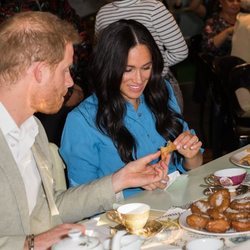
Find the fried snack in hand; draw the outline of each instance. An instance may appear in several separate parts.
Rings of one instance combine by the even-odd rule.
[[[164,147],[162,147],[160,148],[161,152],[161,158],[163,161],[166,160],[167,155],[172,152],[176,150],[176,146],[173,142],[169,141],[168,141],[167,145]]]

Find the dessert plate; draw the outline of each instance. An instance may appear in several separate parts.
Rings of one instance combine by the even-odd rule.
[[[250,148],[246,148],[248,149],[245,149],[237,153],[236,153],[229,158],[229,159],[232,163],[236,165],[244,168],[249,168],[250,170]],[[248,158],[249,156],[249,160],[247,160]],[[243,159],[245,158],[246,160]]]
[[[179,218],[179,223],[181,227],[187,230],[192,232],[201,234],[205,235],[222,236],[231,236],[240,235],[249,234],[250,232],[250,231],[239,232],[235,231],[232,229],[229,230],[224,233],[220,233],[208,232],[207,230],[201,229],[196,229],[189,226],[186,222],[186,220],[187,216],[191,214],[191,212],[192,211],[188,210],[181,214],[181,216]]]

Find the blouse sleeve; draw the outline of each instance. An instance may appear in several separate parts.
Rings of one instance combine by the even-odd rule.
[[[160,1],[156,5],[155,9],[152,14],[152,25],[159,37],[164,46],[164,50],[165,57],[164,62],[166,62],[168,66],[172,66],[185,59],[188,55],[188,48],[183,36],[173,16]]]

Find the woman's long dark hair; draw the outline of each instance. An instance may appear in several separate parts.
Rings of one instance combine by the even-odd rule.
[[[130,49],[134,48],[138,44],[146,45],[151,53],[152,59],[152,73],[144,91],[145,101],[147,105],[154,115],[156,122],[156,130],[167,140],[173,140],[181,133],[183,128],[180,119],[181,117],[167,106],[169,98],[169,94],[161,74],[163,69],[163,58],[151,34],[146,27],[134,20],[120,20],[111,24],[101,32],[96,46],[93,55],[91,67],[91,81],[98,100],[98,108],[96,118],[97,127],[104,133],[108,135],[112,140],[117,149],[122,160],[126,163],[134,159],[133,154],[136,156],[136,141],[124,124],[124,117],[126,113],[126,101],[120,92],[120,87],[127,64],[127,60]]]

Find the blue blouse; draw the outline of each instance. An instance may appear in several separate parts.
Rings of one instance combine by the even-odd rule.
[[[98,100],[96,96],[92,95],[86,99],[77,107],[71,111],[68,115],[63,132],[62,137],[60,152],[67,166],[69,182],[69,186],[75,186],[95,180],[104,176],[109,175],[122,168],[125,164],[121,159],[115,146],[110,138],[104,134],[96,127],[95,120]],[[137,146],[137,157],[139,158],[155,152],[165,145],[166,141],[157,131],[155,127],[155,119],[150,110],[144,102],[143,94],[140,98],[140,104],[136,111],[131,103],[127,103],[127,112],[125,118],[125,124],[127,128],[132,134],[136,140]],[[177,112],[181,112],[178,105],[171,86],[168,82],[166,82],[170,95],[169,106]],[[180,161],[179,163],[173,159],[169,166],[169,174],[178,169],[182,173],[185,171]],[[132,188],[122,191],[125,198],[142,190],[141,188]],[[183,121],[183,130],[189,130],[187,123]]]

